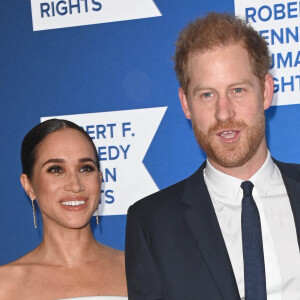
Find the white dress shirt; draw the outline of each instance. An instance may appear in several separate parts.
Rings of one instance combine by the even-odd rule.
[[[268,153],[267,159],[261,168],[249,179],[254,185],[253,192],[253,196],[259,211],[261,223],[265,265],[267,290],[268,300],[300,300],[300,256],[295,227],[294,219],[286,189],[280,172]],[[244,289],[244,280],[243,257],[241,229],[241,205],[243,194],[241,187],[242,180],[225,174],[217,170],[208,161],[204,172],[204,177],[217,217],[232,265],[241,298],[243,300],[245,296]]]

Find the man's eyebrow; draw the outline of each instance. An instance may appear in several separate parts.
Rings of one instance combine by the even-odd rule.
[[[198,91],[205,90],[215,90],[212,88],[207,86],[207,87],[205,86],[201,86],[199,85],[195,87],[192,94],[194,97],[195,95]]]
[[[246,84],[251,85],[253,85],[250,80],[246,79],[242,80],[238,82],[236,82],[234,83],[229,85],[229,87],[233,87],[233,86]]]

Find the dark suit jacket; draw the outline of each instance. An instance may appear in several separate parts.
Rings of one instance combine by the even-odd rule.
[[[188,178],[176,184],[147,197],[139,201],[130,207],[128,212],[126,234],[126,269],[128,285],[129,300],[152,300],[156,299],[173,300],[191,300],[208,299],[217,300],[222,299],[231,300],[240,299],[238,290],[232,267],[216,216],[203,176],[204,163],[195,173]],[[292,207],[297,233],[298,243],[300,236],[300,165],[282,163],[274,160],[281,172]]]

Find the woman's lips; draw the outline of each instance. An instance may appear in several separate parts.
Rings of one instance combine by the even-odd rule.
[[[84,209],[86,207],[88,199],[86,198],[88,197],[78,196],[73,196],[71,197],[63,198],[60,202],[61,206],[66,210],[72,211],[76,211]]]

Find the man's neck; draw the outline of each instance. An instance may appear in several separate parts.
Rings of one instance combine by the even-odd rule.
[[[219,171],[231,176],[244,180],[247,180],[253,176],[262,166],[266,160],[267,158],[268,151],[267,146],[261,146],[255,154],[255,155],[244,164],[242,166],[230,167],[225,167],[220,165],[208,157],[208,160],[213,167]]]

